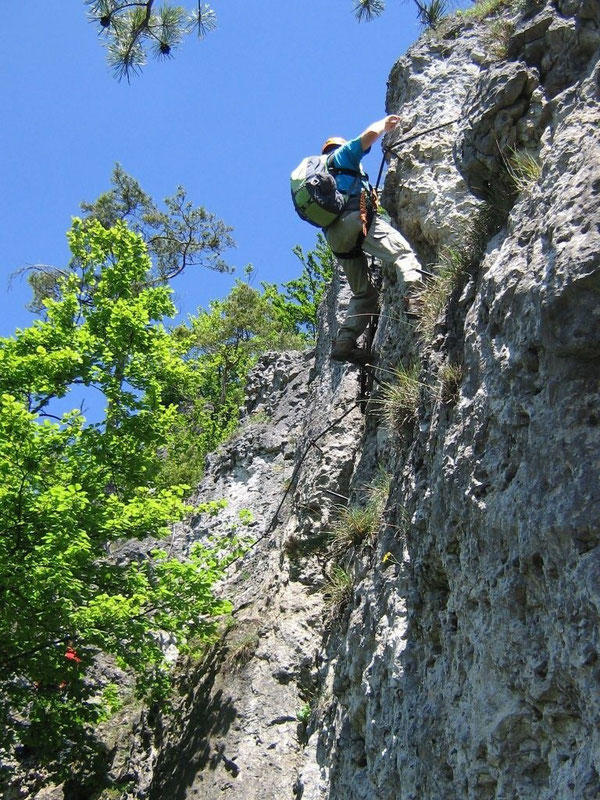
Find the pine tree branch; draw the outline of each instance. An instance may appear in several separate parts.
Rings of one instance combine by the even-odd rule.
[[[149,23],[151,16],[152,7],[155,0],[148,0],[145,4],[146,8],[146,12],[143,20],[133,29],[129,43],[126,49],[125,54],[122,60],[125,75],[129,81],[129,74],[130,66],[129,62],[132,52],[144,30],[149,29]],[[135,6],[140,4],[131,4]]]

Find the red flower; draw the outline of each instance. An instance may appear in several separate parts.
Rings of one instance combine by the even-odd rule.
[[[65,658],[75,662],[76,663],[81,663],[81,658],[78,657],[76,652],[74,648],[70,646],[68,646],[65,653]]]

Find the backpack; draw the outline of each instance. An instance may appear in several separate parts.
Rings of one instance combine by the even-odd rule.
[[[350,169],[330,167],[328,163],[329,159],[328,155],[306,157],[291,174],[291,193],[295,209],[302,219],[317,227],[325,229],[338,219],[343,212],[349,197],[338,190],[334,175],[343,174],[354,176],[358,181],[362,175],[359,171]]]

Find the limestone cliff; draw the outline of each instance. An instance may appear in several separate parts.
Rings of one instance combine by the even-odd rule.
[[[384,270],[381,315],[375,345],[381,356],[376,390],[364,416],[357,404],[357,369],[329,363],[328,349],[346,297],[337,278],[322,309],[318,346],[313,353],[266,356],[252,377],[244,423],[239,435],[212,457],[197,497],[228,499],[226,513],[215,519],[195,518],[174,533],[181,550],[214,526],[237,524],[239,509],[251,509],[256,544],[233,569],[226,589],[235,602],[234,623],[204,663],[183,670],[176,714],[158,722],[139,715],[113,766],[114,785],[127,786],[122,796],[163,800],[285,800],[484,800],[600,798],[600,491],[599,472],[600,434],[600,132],[599,3],[595,0],[559,0],[513,7],[489,19],[462,17],[425,36],[392,68],[387,95],[387,111],[401,114],[404,132],[455,119],[456,123],[401,147],[389,165],[383,202],[428,271],[459,263],[438,316],[421,327],[405,317],[396,275]],[[375,490],[386,500],[377,531],[333,549],[327,535],[346,507],[372,507]],[[388,415],[399,365],[419,364],[416,404]]]

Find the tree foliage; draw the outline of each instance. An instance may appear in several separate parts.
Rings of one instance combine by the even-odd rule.
[[[271,284],[258,289],[238,279],[230,294],[169,331],[163,323],[175,314],[167,281],[187,265],[214,257],[229,231],[219,227],[204,238],[200,233],[217,222],[190,208],[185,222],[181,206],[160,213],[135,181],[117,167],[113,190],[85,207],[89,217],[75,221],[69,235],[72,258],[68,268],[36,271],[34,285],[42,318],[0,342],[0,722],[0,750],[16,738],[32,747],[38,758],[54,757],[60,765],[93,759],[86,732],[116,704],[94,663],[103,652],[136,675],[139,692],[152,697],[164,695],[170,678],[160,641],[166,635],[181,648],[209,637],[228,603],[215,597],[211,589],[242,546],[233,531],[226,541],[197,543],[186,561],[169,558],[156,542],[187,512],[186,495],[202,474],[205,457],[237,427],[248,372],[265,351],[307,347],[315,333],[317,307],[331,274],[332,257],[322,237],[313,253],[293,249],[303,266],[302,276],[278,288]],[[105,408],[100,420],[90,424],[78,410],[59,414],[74,387],[95,393]],[[181,231],[171,235],[178,219],[198,247],[181,248]],[[196,509],[217,513],[218,504],[197,504]]]
[[[134,178],[126,173],[120,165],[116,163],[111,179],[113,188],[100,196],[92,203],[84,201],[80,206],[88,219],[97,219],[106,228],[111,228],[118,220],[126,220],[130,229],[142,235],[153,263],[153,277],[156,282],[167,282],[181,273],[186,267],[201,266],[220,272],[233,272],[222,257],[223,250],[235,246],[231,234],[232,229],[201,206],[195,207],[187,198],[186,190],[180,185],[173,196],[164,199],[166,210],[161,211],[152,199]]]
[[[166,483],[183,480],[193,485],[201,476],[206,455],[213,450],[237,428],[248,374],[260,356],[267,351],[305,348],[310,340],[295,322],[295,310],[287,309],[285,300],[273,285],[263,292],[238,279],[226,299],[212,301],[207,309],[201,309],[173,332],[185,350],[191,378],[186,385],[180,384],[173,399],[182,412],[175,422],[177,430],[173,432],[171,450],[164,464]]]
[[[450,0],[413,0],[417,10],[417,16],[420,23],[426,28],[435,28],[444,16],[448,13],[450,5]],[[354,11],[355,15],[359,21],[370,21],[379,16],[385,11],[385,0],[354,0]]]
[[[314,250],[304,253],[300,245],[293,247],[293,252],[302,264],[302,271],[299,277],[283,284],[283,292],[273,284],[263,283],[263,288],[284,321],[298,332],[304,330],[312,340],[316,337],[317,314],[319,305],[332,278],[334,269],[334,257],[323,234],[319,232]]]
[[[146,63],[149,51],[156,59],[171,58],[174,50],[179,46],[186,35],[194,32],[200,38],[216,27],[216,15],[209,5],[199,1],[186,8],[178,4],[164,1],[158,8],[154,0],[85,0],[91,19],[98,25],[99,31],[106,44],[108,62],[117,77],[130,79],[131,75],[140,72]]]
[[[98,220],[107,230],[120,221],[126,221],[129,228],[143,236],[151,262],[142,282],[148,285],[165,284],[188,268],[198,266],[221,272],[233,272],[222,256],[223,251],[236,246],[230,234],[232,229],[202,206],[195,207],[187,198],[186,190],[179,185],[174,195],[164,200],[164,210],[159,209],[155,202],[142,188],[138,182],[117,163],[111,177],[112,189],[102,194],[94,202],[83,202],[81,206],[86,222]],[[28,279],[35,295],[29,307],[36,312],[43,312],[45,298],[58,298],[62,281],[71,270],[42,265],[28,269]],[[75,258],[70,267],[77,271],[79,267]]]
[[[176,386],[171,401],[177,404],[180,412],[175,421],[169,457],[164,461],[164,479],[166,483],[182,481],[195,486],[202,474],[206,456],[235,431],[238,425],[248,373],[264,352],[306,348],[312,345],[316,336],[317,310],[333,272],[333,256],[323,236],[319,234],[315,249],[306,253],[298,245],[293,251],[304,267],[299,277],[282,285],[283,291],[275,284],[262,283],[262,291],[251,286],[249,282],[238,280],[226,299],[212,301],[207,309],[202,309],[174,331],[185,351],[190,368],[187,383]]]
[[[130,80],[133,74],[139,74],[147,62],[148,54],[159,60],[172,58],[173,54],[187,35],[194,33],[200,38],[216,28],[216,14],[210,5],[200,1],[184,6],[163,0],[162,6],[157,7],[155,0],[83,0],[89,8],[90,19],[97,24],[99,33],[107,48],[107,60],[117,78]],[[424,27],[434,27],[448,11],[449,3],[445,0],[414,0],[419,20]],[[369,21],[381,15],[385,9],[385,0],[353,0],[353,11],[359,21]]]
[[[171,523],[186,514],[185,487],[161,483],[164,455],[176,427],[177,409],[170,401],[174,387],[189,384],[191,370],[180,341],[166,330],[162,321],[175,313],[168,287],[146,285],[150,262],[142,238],[118,221],[108,230],[97,221],[75,221],[68,240],[78,269],[63,277],[57,288],[57,297],[45,300],[46,317],[0,341],[0,677],[1,744],[16,736],[40,751],[74,751],[83,742],[82,728],[102,715],[101,687],[93,676],[94,659],[99,652],[109,653],[137,675],[140,692],[155,696],[164,692],[169,677],[157,632],[165,633],[182,648],[191,637],[208,637],[227,604],[216,598],[211,589],[238,548],[236,540],[195,546],[187,562],[168,557],[162,550],[146,547],[135,560],[124,556],[123,542],[164,537]],[[78,384],[98,394],[105,406],[101,421],[89,425],[77,410],[56,417],[54,404]]]
[[[354,11],[355,15],[359,21],[370,21],[381,14],[382,14],[385,9],[385,0],[354,0]]]
[[[175,333],[189,368],[185,374],[167,390],[169,400],[179,411],[173,419],[168,457],[163,460],[161,480],[166,485],[174,481],[194,486],[201,477],[206,456],[237,428],[247,374],[260,355],[268,350],[280,350],[309,346],[315,337],[317,309],[332,275],[333,257],[324,237],[319,233],[314,251],[304,253],[299,245],[292,250],[302,265],[301,276],[281,285],[262,283],[262,291],[252,288],[248,282],[238,281],[226,299],[212,302],[185,325],[178,326]],[[165,200],[167,211],[160,211],[151,197],[143,191],[138,182],[117,165],[112,176],[113,188],[92,202],[81,203],[87,216],[80,224],[85,227],[99,222],[106,230],[123,221],[143,237],[150,259],[147,271],[137,288],[162,286],[191,265],[230,271],[221,256],[223,248],[232,246],[231,229],[200,207],[184,210],[175,198],[185,196],[185,190],[180,187],[176,196]],[[76,256],[66,269],[41,265],[29,270],[28,279],[35,294],[29,308],[43,315],[47,314],[47,300],[58,300],[64,280],[76,275],[83,305],[93,305],[97,277],[87,268],[83,270]]]

